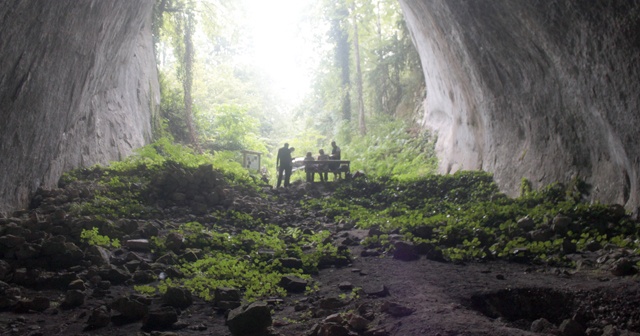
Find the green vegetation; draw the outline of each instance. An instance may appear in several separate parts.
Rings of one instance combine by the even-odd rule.
[[[321,53],[314,62],[312,91],[293,104],[279,100],[282,94],[268,75],[247,58],[254,46],[244,23],[244,3],[221,0],[169,0],[158,2],[155,9],[154,30],[162,96],[156,137],[170,138],[192,147],[197,154],[203,152],[222,156],[231,161],[240,162],[239,150],[248,150],[262,152],[261,163],[273,177],[277,149],[286,141],[296,148],[294,156],[303,157],[307,151],[316,154],[321,147],[328,151],[331,140],[337,140],[346,160],[355,160],[354,168],[374,175],[423,176],[434,170],[433,142],[429,134],[412,131],[419,109],[424,96],[424,80],[419,60],[403,20],[399,4],[392,0],[322,1],[307,6],[302,34],[315,37],[308,44]],[[297,174],[293,179],[304,179],[303,174]]]
[[[294,275],[304,279],[310,279],[310,274],[317,272],[318,266],[324,262],[334,262],[338,259],[347,259],[349,255],[339,251],[335,246],[322,242],[330,235],[326,230],[315,233],[299,233],[292,235],[290,230],[286,230],[274,225],[266,225],[246,215],[228,215],[224,213],[218,213],[219,218],[218,222],[225,222],[223,226],[201,224],[195,221],[183,224],[173,232],[183,235],[186,248],[197,248],[200,255],[198,260],[190,262],[184,260],[180,261],[180,269],[187,278],[183,280],[166,280],[160,285],[160,289],[178,284],[191,290],[197,295],[206,300],[213,300],[214,289],[222,287],[243,288],[245,299],[250,300],[271,296],[286,296],[286,292],[278,284],[284,275]],[[301,260],[300,268],[284,267],[280,261],[284,258],[293,258]],[[224,228],[250,227],[235,234]],[[167,252],[160,249],[159,253]]]
[[[390,175],[399,180],[414,179],[427,176],[437,172],[437,160],[434,149],[435,141],[428,132],[424,131],[420,133],[413,131],[406,122],[388,117],[380,117],[370,124],[370,132],[364,136],[354,136],[349,144],[341,148],[350,161],[352,171],[360,170],[369,175],[380,176]]]
[[[450,261],[501,259],[520,260],[558,265],[571,265],[570,261],[563,256],[572,249],[584,250],[590,242],[636,249],[640,248],[637,228],[618,206],[582,203],[574,187],[554,184],[539,191],[527,190],[520,198],[512,199],[500,193],[490,174],[479,172],[459,172],[448,176],[431,176],[415,180],[394,180],[386,178],[365,178],[356,180],[338,190],[333,198],[312,200],[303,204],[309,209],[321,212],[336,221],[353,221],[358,227],[380,230],[378,234],[364,240],[362,245],[387,251],[393,249],[393,241],[407,240]]]
[[[121,245],[119,239],[112,239],[107,236],[100,235],[97,227],[95,227],[90,230],[83,229],[80,236],[81,239],[90,245],[95,245],[105,247],[110,247],[119,248]]]
[[[161,219],[167,223],[150,240],[153,254],[175,260],[174,269],[185,277],[169,277],[151,285],[137,286],[135,290],[146,295],[161,293],[171,286],[181,286],[206,300],[213,300],[216,287],[241,288],[245,301],[287,294],[279,283],[284,276],[292,275],[308,280],[322,267],[347,265],[351,258],[347,247],[337,245],[332,234],[322,229],[315,231],[299,224],[306,219],[303,215],[290,213],[271,202],[276,196],[264,193],[237,162],[221,153],[197,155],[187,148],[162,140],[138,151],[137,155],[111,166],[77,170],[65,175],[60,184],[83,192],[68,208],[70,215],[82,218],[84,229],[78,235],[87,244],[118,248],[121,239],[131,231],[126,224],[133,219]],[[370,229],[371,235],[360,243],[369,249],[376,249],[383,254],[394,252],[396,241],[412,242],[417,250],[436,260],[455,262],[497,259],[562,266],[573,266],[566,254],[590,249],[595,245],[640,250],[638,228],[621,207],[583,203],[589,186],[576,179],[566,185],[554,184],[537,191],[524,179],[520,198],[509,198],[500,192],[491,175],[483,172],[459,172],[452,175],[431,175],[409,164],[395,179],[384,175],[385,167],[377,169],[381,177],[374,174],[338,183],[333,194],[301,201],[297,210],[328,218],[331,223],[352,224],[361,229]],[[373,143],[362,140],[363,151],[378,165],[405,160],[396,144],[403,144],[408,150],[423,151],[421,161],[430,161],[429,139],[420,142],[416,137],[403,138],[404,132],[396,132],[397,142],[389,140],[379,148],[363,149]],[[230,193],[262,200],[245,207],[231,207],[221,199],[198,208],[183,199],[197,199],[202,187],[206,194],[218,190],[221,197]],[[343,298],[357,298],[359,292],[355,290]],[[307,290],[312,292],[318,286],[310,281]],[[167,210],[175,216],[167,219]]]

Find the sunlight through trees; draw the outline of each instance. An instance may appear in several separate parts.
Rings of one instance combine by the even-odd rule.
[[[367,133],[368,128],[388,132],[394,131],[374,124],[399,119],[404,121],[393,125],[414,131],[406,133],[419,138],[430,137],[422,132],[415,132],[414,122],[418,120],[424,95],[424,80],[418,57],[405,26],[398,2],[389,0],[345,0],[299,1],[281,0],[272,2],[213,0],[158,0],[156,11],[156,47],[162,87],[162,114],[164,129],[160,134],[200,149],[212,152],[250,150],[266,153],[263,162],[269,167],[273,165],[275,151],[285,140],[296,147],[300,156],[308,151],[315,153],[334,139],[340,143],[347,158],[365,157],[378,150],[361,146],[375,140]],[[377,167],[374,173],[391,173],[393,169],[382,171]],[[418,153],[431,152],[426,146]],[[379,141],[381,133],[373,135]]]

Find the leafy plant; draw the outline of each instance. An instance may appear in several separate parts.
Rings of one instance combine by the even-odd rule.
[[[94,227],[90,230],[83,229],[81,233],[80,238],[88,244],[91,245],[95,245],[105,247],[110,247],[119,248],[121,245],[119,239],[112,239],[107,236],[100,235],[97,227]]]

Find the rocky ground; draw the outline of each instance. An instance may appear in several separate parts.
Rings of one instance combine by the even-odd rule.
[[[300,199],[327,196],[335,186],[330,184],[294,184],[290,189],[266,190],[268,198],[248,196],[226,188],[211,188],[200,181],[208,190],[218,190],[216,195],[206,194],[198,201],[191,191],[176,192],[175,187],[168,193],[160,186],[154,194],[156,204],[164,209],[160,219],[123,219],[109,222],[115,232],[123,232],[121,248],[106,248],[81,242],[79,231],[99,224],[95,216],[72,217],[69,204],[91,194],[90,186],[79,184],[39,193],[31,209],[19,211],[0,219],[0,251],[5,256],[0,262],[0,335],[307,335],[312,336],[357,335],[377,336],[392,335],[640,335],[640,281],[635,272],[620,272],[615,263],[602,260],[627,260],[633,252],[605,247],[571,255],[579,267],[570,269],[500,261],[477,263],[453,263],[431,260],[423,256],[409,258],[365,249],[357,243],[371,233],[344,223],[336,223],[321,215],[308,213],[298,207]],[[330,243],[350,252],[348,262],[325,263],[309,282],[291,275],[280,283],[290,293],[283,297],[266,297],[249,305],[241,299],[242,291],[232,288],[217,288],[214,301],[204,301],[182,288],[171,288],[164,294],[144,295],[132,289],[135,284],[156,285],[160,279],[182,276],[170,257],[154,254],[149,244],[152,237],[166,235],[170,223],[210,220],[204,210],[212,208],[258,214],[277,224],[305,230],[330,230]],[[175,254],[185,259],[199,255],[176,242]],[[166,178],[156,183],[163,186],[172,183]],[[303,291],[308,284],[317,287],[315,291]]]

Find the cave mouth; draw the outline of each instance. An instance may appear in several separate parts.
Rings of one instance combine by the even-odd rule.
[[[519,326],[529,329],[531,322],[543,318],[557,325],[561,323],[564,319],[571,318],[575,300],[573,294],[550,288],[514,288],[482,293],[478,293],[471,296],[471,308],[491,318],[502,318]]]

